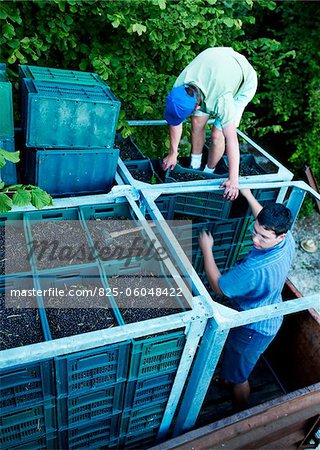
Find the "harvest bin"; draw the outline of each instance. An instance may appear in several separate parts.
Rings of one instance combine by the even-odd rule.
[[[175,411],[199,341],[211,311],[209,301],[193,298],[185,286],[188,295],[187,308],[183,309],[178,303],[179,311],[167,311],[166,316],[144,319],[142,311],[140,321],[127,324],[118,305],[119,300],[116,295],[103,297],[105,308],[113,317],[113,326],[83,333],[80,326],[72,335],[50,340],[52,336],[52,321],[50,317],[54,308],[50,308],[45,295],[36,295],[46,342],[25,347],[18,347],[0,352],[1,375],[6,382],[1,384],[1,394],[7,408],[3,425],[2,443],[5,448],[17,448],[21,444],[34,448],[88,448],[120,448],[124,445],[137,446],[145,442],[154,442],[162,426],[167,430],[171,423],[166,411]],[[103,204],[88,204],[84,206],[24,212],[24,230],[27,247],[36,236],[37,226],[48,223],[60,224],[63,219],[78,222],[87,242],[95,257],[94,262],[78,265],[74,262],[66,267],[53,264],[52,268],[42,264],[31,253],[30,262],[35,287],[43,292],[46,288],[80,284],[84,286],[87,279],[106,289],[115,273],[119,277],[136,274],[143,266],[154,271],[155,267],[141,258],[135,258],[127,265],[123,259],[105,259],[100,256],[94,245],[97,239],[92,223],[98,224],[128,218],[138,225],[143,216],[136,202],[135,191],[120,185],[105,197]],[[156,262],[164,282],[171,273],[170,284],[182,282],[169,255],[169,260]],[[144,226],[139,233],[146,243],[151,240],[152,228]],[[49,230],[45,231],[46,240],[51,240]],[[8,212],[4,217],[4,224],[11,217]],[[55,236],[67,234],[56,229]],[[80,232],[73,230],[75,234],[84,242]],[[63,318],[63,307],[59,316]]]
[[[62,149],[58,150],[38,149],[33,149],[29,148],[27,151],[27,172],[26,174],[28,183],[38,186],[52,195],[62,195],[107,192],[111,189],[114,183],[119,153],[118,149],[93,148],[89,150],[81,149]]]
[[[106,85],[87,86],[40,81],[24,78],[22,82],[22,113],[25,130],[27,147],[48,148],[113,148],[114,140],[120,107],[120,103]]]
[[[292,179],[293,174],[267,152],[240,131],[237,130],[240,146],[240,184],[244,182],[260,182],[283,181],[288,181]],[[190,169],[190,157],[180,157],[179,162],[173,170],[162,171],[162,159],[152,160],[152,165],[153,169],[162,181],[166,183],[174,183],[178,186],[207,185],[219,185],[228,177],[228,161],[225,155],[217,164],[215,173],[204,173],[203,169],[206,163],[209,142],[204,145],[201,170]],[[125,167],[127,164],[120,160],[119,165],[119,172],[125,183],[131,184],[142,189],[158,189],[146,178],[145,180],[146,186],[141,185],[141,180],[143,170],[141,167],[140,172],[128,173]]]

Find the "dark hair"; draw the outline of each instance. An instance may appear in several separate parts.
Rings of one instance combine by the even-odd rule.
[[[290,210],[282,204],[279,203],[267,204],[257,215],[257,219],[260,225],[266,229],[274,232],[278,236],[287,232],[291,228],[293,221],[292,215]]]
[[[199,88],[193,85],[186,85],[185,88],[186,92],[192,97],[196,97],[196,105],[200,105],[202,100]]]

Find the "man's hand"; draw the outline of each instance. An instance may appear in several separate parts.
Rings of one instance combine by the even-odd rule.
[[[228,179],[221,184],[220,187],[225,187],[225,190],[223,196],[225,198],[228,200],[232,201],[236,199],[238,197],[239,193],[239,187],[238,182],[234,182],[229,179]]]
[[[163,163],[163,170],[167,170],[169,168],[170,170],[174,170],[173,169],[177,163],[177,154],[173,154],[171,153],[166,157],[164,158]]]
[[[199,244],[203,254],[210,252],[212,253],[212,248],[214,244],[214,240],[210,232],[208,232],[208,233],[204,231],[200,233],[199,242]]]

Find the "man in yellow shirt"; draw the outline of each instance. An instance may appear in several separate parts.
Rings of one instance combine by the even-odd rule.
[[[199,169],[201,165],[202,151],[205,140],[205,126],[210,116],[215,118],[211,136],[211,144],[207,164],[204,170],[208,172],[212,172],[226,149],[229,166],[229,179],[222,184],[225,189],[224,196],[231,201],[238,197],[239,191],[238,181],[239,175],[239,146],[236,129],[239,125],[244,109],[253,97],[257,87],[257,76],[255,71],[244,56],[227,47],[208,48],[199,54],[180,74],[166,100],[165,118],[170,126],[170,154],[162,160],[164,169],[173,169],[177,162],[178,148],[182,132],[182,122],[191,114],[192,132],[191,168]]]

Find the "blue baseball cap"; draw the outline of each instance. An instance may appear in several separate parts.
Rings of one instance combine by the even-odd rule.
[[[194,111],[196,104],[196,95],[192,96],[189,95],[186,90],[187,85],[183,85],[172,89],[166,98],[166,106],[165,110],[164,117],[168,124],[174,126],[178,125],[183,122],[185,118],[189,116]]]

